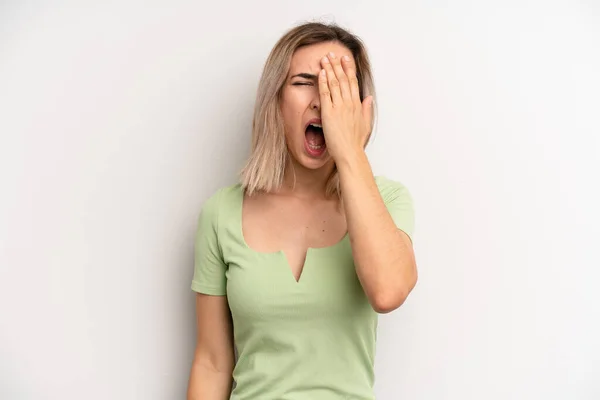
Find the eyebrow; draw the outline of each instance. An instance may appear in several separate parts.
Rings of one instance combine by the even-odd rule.
[[[290,79],[297,77],[308,79],[317,80],[318,76],[313,74],[305,73],[300,73],[291,77]]]

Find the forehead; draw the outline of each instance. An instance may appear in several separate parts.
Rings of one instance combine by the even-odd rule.
[[[321,59],[330,52],[334,52],[337,59],[347,54],[352,60],[353,58],[351,51],[344,46],[337,42],[325,42],[301,47],[295,51],[292,57],[290,67],[290,74],[294,74],[303,72],[307,72],[315,74],[319,72],[321,68]]]

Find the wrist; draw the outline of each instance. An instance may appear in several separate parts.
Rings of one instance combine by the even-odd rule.
[[[350,151],[346,151],[342,156],[335,157],[335,161],[337,168],[340,173],[343,173],[347,171],[351,173],[356,172],[355,170],[361,168],[361,166],[368,165],[368,159],[365,151],[361,148],[357,148]]]

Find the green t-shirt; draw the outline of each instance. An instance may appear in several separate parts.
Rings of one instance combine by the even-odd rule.
[[[200,213],[195,248],[195,265],[192,286],[192,291],[212,295],[227,295],[234,326],[234,339],[238,352],[238,359],[233,374],[236,385],[231,396],[231,400],[327,400],[340,399],[373,400],[374,363],[377,321],[378,314],[373,310],[356,275],[348,233],[336,245],[320,248],[309,248],[300,279],[296,281],[283,252],[261,253],[250,248],[245,242],[242,232],[242,211],[243,193],[240,183],[220,189],[205,202]],[[412,237],[414,218],[412,198],[404,185],[382,177],[375,178],[383,199],[397,226]]]

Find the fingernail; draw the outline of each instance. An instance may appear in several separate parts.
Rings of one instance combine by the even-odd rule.
[[[331,58],[335,58],[335,54],[332,52],[330,52],[329,55]]]
[[[343,58],[344,61],[349,62],[350,60],[349,56],[345,55]]]
[[[325,57],[321,60],[325,63],[329,63],[329,59],[326,57]]]

